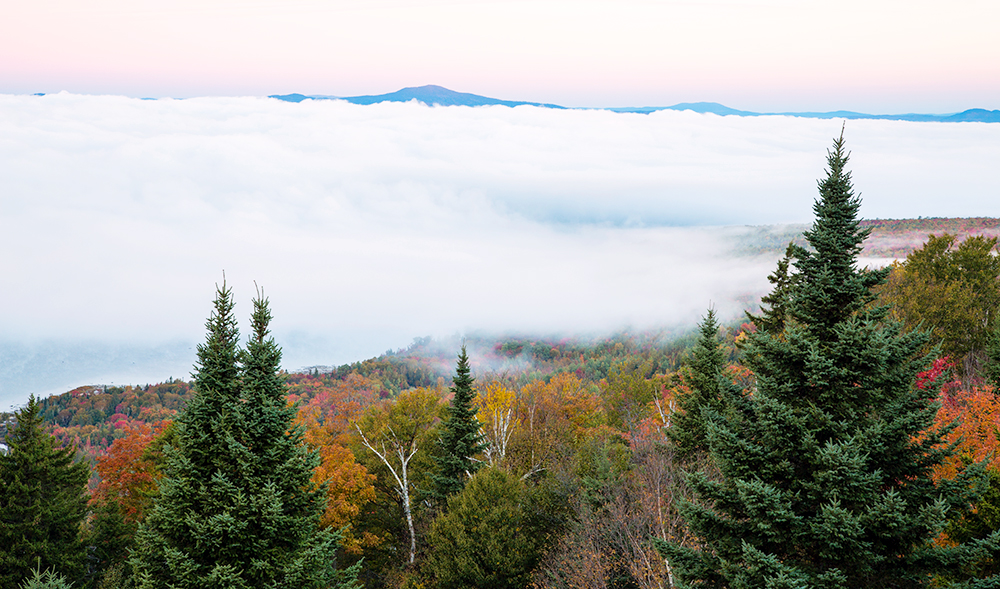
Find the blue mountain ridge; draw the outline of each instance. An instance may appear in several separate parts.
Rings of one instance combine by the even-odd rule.
[[[990,110],[975,108],[958,113],[940,114],[871,114],[848,111],[816,112],[789,112],[761,113],[734,109],[715,102],[678,103],[671,106],[601,108],[584,108],[588,110],[606,110],[621,113],[646,114],[663,110],[690,111],[727,116],[786,116],[827,119],[873,119],[927,122],[1000,122],[1000,110]],[[414,100],[432,106],[480,106],[495,105],[511,107],[524,105],[557,109],[569,108],[553,104],[504,100],[467,93],[457,92],[437,85],[426,85],[418,87],[409,87],[388,94],[345,97],[299,94],[271,95],[270,98],[296,103],[305,100],[343,100],[351,103],[365,105],[387,102],[408,102]]]

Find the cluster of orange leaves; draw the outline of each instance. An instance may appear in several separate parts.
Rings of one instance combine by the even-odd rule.
[[[988,461],[988,468],[1000,468],[1000,456],[997,451],[998,447],[998,433],[1000,426],[1000,401],[993,387],[976,387],[969,391],[942,392],[942,406],[936,417],[935,426],[942,427],[953,422],[958,425],[947,436],[947,442],[957,443],[956,452],[944,462],[935,468],[933,476],[937,479],[953,479],[968,462]]]
[[[96,470],[100,480],[91,497],[92,505],[115,501],[119,505],[123,516],[126,521],[133,523],[142,519],[156,487],[156,482],[161,474],[154,458],[145,452],[156,436],[170,425],[170,421],[161,421],[154,426],[144,423],[123,426],[126,435],[115,440],[106,452],[96,458]]]
[[[314,472],[312,482],[327,486],[327,507],[321,519],[321,525],[337,529],[347,528],[343,538],[345,548],[352,553],[360,553],[362,548],[379,545],[380,539],[366,532],[358,536],[348,528],[357,517],[366,503],[376,500],[376,494],[373,484],[375,477],[361,464],[357,462],[349,444],[354,435],[352,423],[375,401],[376,395],[371,383],[361,376],[352,374],[346,379],[314,391],[308,402],[300,407],[295,423],[303,426],[305,442],[319,452],[321,463]]]

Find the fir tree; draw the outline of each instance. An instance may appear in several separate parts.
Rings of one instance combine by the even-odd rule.
[[[15,589],[36,570],[47,570],[63,575],[72,581],[81,580],[84,571],[85,549],[80,537],[81,524],[86,514],[86,485],[90,470],[85,462],[74,462],[75,448],[58,448],[56,439],[44,431],[38,400],[32,394],[26,407],[16,413],[17,426],[7,436],[8,453],[0,455],[0,589]]]
[[[747,312],[746,316],[756,327],[773,335],[779,334],[784,330],[788,314],[789,297],[796,283],[799,279],[799,274],[790,273],[790,267],[799,248],[790,242],[787,247],[784,257],[779,261],[775,272],[768,276],[768,280],[773,286],[773,290],[761,299],[762,307],[760,315],[753,315]]]
[[[132,559],[137,585],[142,588],[321,588],[350,585],[356,570],[339,573],[334,569],[338,535],[318,527],[326,494],[309,480],[320,459],[304,445],[301,430],[293,425],[295,409],[286,406],[284,386],[279,376],[280,351],[268,332],[270,314],[267,301],[260,296],[254,301],[253,334],[245,352],[239,350],[231,291],[224,286],[217,291],[214,312],[208,322],[208,340],[197,349],[199,362],[195,376],[196,395],[177,419],[176,446],[168,449],[160,493],[137,535],[137,549]]]
[[[476,417],[477,410],[473,405],[475,393],[465,346],[463,345],[460,352],[452,388],[453,398],[447,412],[439,442],[440,454],[436,457],[437,473],[432,476],[436,488],[434,495],[440,502],[463,489],[468,478],[483,465],[473,457],[484,451],[486,447],[480,432],[480,424]]]
[[[106,501],[90,505],[91,513],[84,527],[83,538],[88,549],[87,558],[87,576],[82,586],[88,588],[107,586],[105,579],[111,576],[118,576],[117,582],[113,586],[117,589],[125,589],[131,587],[130,569],[126,566],[129,551],[133,548],[137,524],[126,520],[123,515],[121,505],[115,501]]]
[[[1000,539],[996,534],[973,546],[940,547],[932,542],[946,524],[946,514],[964,509],[975,497],[983,466],[970,467],[954,481],[932,481],[931,469],[950,453],[939,432],[929,431],[937,409],[936,391],[916,388],[915,376],[931,362],[918,352],[928,337],[922,332],[903,333],[899,325],[886,321],[887,307],[870,307],[871,289],[887,272],[856,269],[856,260],[867,231],[861,229],[857,216],[861,201],[853,194],[842,135],[828,155],[828,177],[820,182],[815,224],[805,235],[812,250],[798,248],[794,257],[800,278],[788,297],[789,322],[780,336],[762,330],[750,335],[744,350],[745,361],[756,377],[756,388],[747,395],[734,386],[722,387],[727,413],[711,415],[708,430],[709,450],[723,478],[715,482],[696,472],[690,478],[700,502],[681,507],[694,534],[706,543],[701,551],[661,542],[657,543],[683,584],[709,587],[774,588],[926,587],[935,575],[953,571],[974,554],[996,554]]]
[[[698,326],[700,337],[688,360],[685,382],[688,388],[687,392],[678,396],[677,403],[680,410],[674,417],[673,423],[668,431],[668,435],[683,458],[688,458],[707,451],[707,446],[703,408],[709,408],[718,412],[722,411],[719,379],[725,364],[725,359],[718,335],[719,326],[714,309],[710,308],[702,322]]]

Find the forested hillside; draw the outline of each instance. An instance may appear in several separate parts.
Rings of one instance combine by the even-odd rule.
[[[829,575],[835,553],[863,555],[839,560],[846,582],[829,586],[869,586],[871,576],[912,574],[912,587],[941,586],[995,574],[1000,543],[1000,460],[996,432],[1000,424],[1000,258],[997,254],[997,219],[917,220],[822,225],[826,235],[810,239],[762,227],[741,245],[745,254],[786,252],[770,279],[774,289],[741,321],[720,325],[709,308],[691,333],[624,333],[592,339],[470,335],[460,342],[418,338],[408,347],[360,362],[289,373],[277,370],[280,349],[268,337],[259,299],[252,338],[240,345],[223,289],[194,380],[125,387],[82,387],[3,416],[3,435],[15,449],[25,445],[25,428],[37,428],[33,440],[52,436],[48,457],[58,447],[74,448],[90,474],[86,513],[71,531],[88,561],[56,568],[78,587],[159,587],[172,550],[186,549],[187,526],[221,542],[243,538],[220,558],[192,549],[185,564],[169,573],[195,586],[212,576],[252,574],[232,563],[254,562],[263,578],[324,578],[330,588],[355,576],[365,588],[466,587],[601,587],[658,589],[701,578],[722,585],[718,571],[764,579]],[[257,563],[245,546],[257,540],[240,522],[268,518],[298,501],[296,489],[309,489],[310,506],[294,513],[297,554],[325,554],[339,535],[336,558],[318,559],[305,569],[278,558]],[[852,520],[859,539],[889,535],[877,521],[896,521],[906,532],[888,542],[894,559],[950,546],[963,566],[928,565],[936,556],[871,574],[865,567],[878,556],[879,542],[838,536]],[[876,273],[856,267],[856,258],[880,252],[900,256],[900,262]],[[893,436],[885,463],[869,464],[866,442],[873,435]],[[768,568],[721,563],[757,562],[742,544],[773,556]],[[920,232],[943,234],[910,246],[903,241]],[[798,498],[831,489],[837,501]],[[785,541],[797,533],[815,538],[805,547]],[[923,502],[918,509],[895,505],[903,495]],[[272,466],[271,443],[282,448],[282,463]],[[281,545],[269,522],[259,536]],[[904,462],[915,469],[899,475],[885,474]],[[733,525],[705,525],[731,513]],[[840,288],[850,295],[827,296],[822,290]],[[186,488],[198,476],[213,484]],[[960,552],[973,540],[980,552]],[[828,281],[830,264],[841,278]]]
[[[971,218],[868,219],[861,220],[861,227],[871,229],[871,233],[864,243],[861,258],[888,258],[903,259],[927,241],[929,235],[951,234],[958,237],[960,241],[971,236],[1000,237],[1000,219],[983,217]],[[748,256],[765,255],[780,256],[789,242],[803,247],[806,243],[802,234],[808,225],[784,225],[744,227],[732,235],[732,247],[734,254]]]
[[[623,333],[609,337],[588,339],[468,336],[465,341],[472,354],[472,367],[476,374],[487,377],[500,377],[521,383],[540,379],[547,380],[558,374],[571,373],[585,382],[597,382],[606,377],[614,364],[624,360],[647,363],[649,373],[666,373],[677,369],[684,351],[693,341],[694,333]],[[193,390],[189,382],[172,379],[166,383],[119,386],[85,386],[40,400],[41,416],[54,435],[65,444],[74,444],[92,459],[132,428],[144,424],[154,424],[173,417],[191,397]],[[302,403],[346,385],[367,390],[380,399],[395,398],[401,391],[418,387],[434,387],[450,378],[459,341],[440,342],[427,337],[417,339],[408,347],[373,358],[335,367],[313,367],[302,372],[282,372],[290,399]],[[13,415],[5,412],[0,419],[0,440],[6,432],[5,422]],[[732,340],[739,326],[737,322],[729,328],[728,340]]]

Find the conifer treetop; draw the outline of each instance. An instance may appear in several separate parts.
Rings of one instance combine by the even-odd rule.
[[[80,581],[85,570],[86,549],[80,540],[80,526],[86,514],[86,483],[90,474],[87,462],[74,462],[75,447],[58,447],[56,439],[45,431],[39,400],[31,394],[27,405],[16,413],[17,426],[7,434],[8,453],[0,455],[0,589],[17,589],[21,580],[29,576],[34,568],[53,569],[75,583]]]
[[[234,399],[239,395],[239,332],[234,312],[235,305],[232,292],[224,280],[221,287],[217,285],[213,310],[206,324],[208,335],[205,342],[197,346],[197,355],[196,370],[194,375],[195,387],[202,392],[211,391],[225,398]]]
[[[436,489],[435,494],[437,499],[441,500],[462,490],[469,476],[475,473],[483,464],[474,458],[485,449],[481,432],[481,425],[476,417],[477,410],[473,403],[475,395],[474,382],[465,345],[463,345],[459,354],[452,389],[453,397],[443,424],[439,445],[441,449],[441,455],[437,457],[438,473],[432,476]]]
[[[318,527],[326,502],[326,490],[310,480],[320,456],[303,442],[302,430],[294,424],[296,409],[286,403],[285,386],[278,371],[282,352],[269,334],[270,313],[268,300],[258,291],[251,320],[253,332],[245,349],[239,348],[231,291],[224,285],[216,291],[215,308],[207,324],[207,340],[199,349],[195,395],[177,418],[176,446],[168,448],[166,464],[153,507],[139,528],[131,561],[139,589],[185,589],[259,587],[307,589],[353,588],[358,567],[336,570],[336,554],[340,533]]]
[[[814,203],[815,220],[811,228],[803,233],[811,249],[793,246],[788,249],[800,274],[797,278],[809,292],[799,292],[789,305],[792,317],[820,333],[822,338],[827,338],[832,327],[875,300],[871,288],[884,280],[889,270],[860,271],[855,267],[864,242],[872,228],[861,228],[859,215],[861,203],[860,197],[854,194],[850,172],[845,169],[851,155],[846,151],[843,129],[840,136],[834,140],[833,148],[827,152],[827,176],[818,182],[819,196]]]
[[[698,327],[700,335],[698,341],[687,360],[685,380],[689,390],[678,396],[677,402],[681,411],[676,414],[668,435],[683,458],[690,458],[697,454],[707,452],[706,430],[703,410],[707,408],[717,411],[721,411],[720,387],[719,380],[726,361],[719,340],[719,327],[714,308],[710,307]]]

